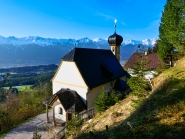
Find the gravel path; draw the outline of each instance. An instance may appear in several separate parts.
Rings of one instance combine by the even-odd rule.
[[[1,139],[31,139],[33,136],[33,134],[37,126],[41,127],[43,128],[38,128],[38,134],[39,134],[43,135],[40,137],[43,139],[48,139],[52,137],[53,135],[57,133],[65,127],[63,126],[61,126],[61,124],[56,127],[53,127],[51,123],[46,125],[46,118],[46,114],[44,113],[45,114],[41,114],[27,122],[9,131],[4,138]],[[49,117],[52,117],[52,111],[49,111]],[[49,130],[46,130],[46,126],[48,127],[47,129]]]

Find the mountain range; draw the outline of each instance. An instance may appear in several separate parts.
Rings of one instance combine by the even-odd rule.
[[[105,39],[100,38],[96,38],[92,40],[86,37],[87,38],[77,39],[79,40],[71,39],[63,39],[49,38],[45,38],[37,36],[31,36],[19,38],[13,36],[7,37],[0,36],[0,68],[14,67],[21,66],[35,65],[52,64],[59,64],[60,59],[67,53],[75,47],[89,48],[104,49],[110,49],[110,47],[107,40]],[[137,50],[137,46],[140,45],[144,46],[144,48],[153,47],[155,43],[156,39],[152,38],[154,39],[147,39],[139,41],[137,40],[128,40],[123,42],[121,48],[121,61],[123,61],[128,60],[131,55]]]
[[[0,44],[8,44],[19,45],[33,44],[37,44],[43,46],[59,44],[70,43],[68,44],[89,43],[99,43],[103,44],[107,43],[107,39],[97,38],[96,38],[92,40],[86,37],[78,40],[72,39],[63,39],[49,38],[45,38],[37,36],[31,36],[19,38],[12,36],[6,37],[0,36]],[[122,43],[122,45],[135,44],[140,44],[149,46],[153,46],[155,43],[156,39],[154,38],[152,39],[146,39],[141,41],[135,40],[128,40]]]

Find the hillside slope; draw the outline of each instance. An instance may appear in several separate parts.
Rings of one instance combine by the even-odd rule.
[[[119,103],[113,106],[103,113],[95,116],[90,123],[86,123],[83,127],[81,135],[77,138],[99,138],[104,139],[108,138],[115,139],[124,139],[122,138],[131,139],[135,138],[142,139],[177,139],[181,139],[185,138],[185,75],[185,56],[182,60],[177,61],[176,66],[166,70],[153,80],[153,82],[155,89],[151,92],[147,92],[145,88],[145,90],[140,90],[136,89],[139,84],[139,82],[132,83],[131,86],[133,92],[128,95],[126,99],[123,100]],[[106,125],[110,126],[108,132],[104,129]],[[90,131],[94,133],[93,135],[89,133]]]

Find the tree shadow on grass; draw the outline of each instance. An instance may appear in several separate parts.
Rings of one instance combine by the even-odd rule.
[[[116,127],[109,127],[108,132],[107,130],[81,134],[78,138],[81,139],[85,138],[86,139],[135,139],[181,139],[185,138],[185,133],[184,135],[185,127],[185,79],[177,79],[172,77],[167,79],[143,104],[129,117]]]

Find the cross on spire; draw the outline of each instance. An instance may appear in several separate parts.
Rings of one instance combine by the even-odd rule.
[[[116,26],[117,20],[115,19],[114,21],[115,25],[114,23],[115,30],[115,34],[116,32]]]

